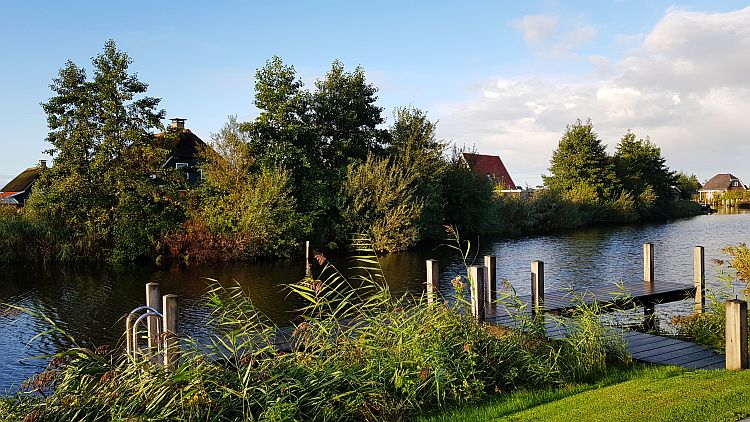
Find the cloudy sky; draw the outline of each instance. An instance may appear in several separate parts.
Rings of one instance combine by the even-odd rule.
[[[252,106],[253,73],[274,53],[294,66],[307,86],[324,75],[333,60],[338,58],[349,68],[362,65],[370,81],[379,88],[379,101],[390,121],[393,107],[411,105],[427,110],[430,117],[437,120],[440,137],[485,153],[501,155],[517,184],[537,185],[548,165],[549,158],[567,124],[589,117],[610,151],[628,128],[660,145],[670,167],[696,174],[702,181],[719,172],[731,172],[750,182],[750,143],[747,139],[750,101],[750,8],[747,3],[728,1],[692,1],[680,2],[615,0],[595,2],[407,1],[369,1],[216,2],[194,5],[176,1],[82,2],[26,2],[3,6],[0,15],[0,92],[3,100],[0,104],[0,184],[44,157],[46,121],[39,104],[50,98],[49,82],[68,59],[86,67],[110,37],[135,60],[131,69],[150,85],[149,94],[161,98],[169,117],[187,117],[187,126],[206,140],[231,114],[247,120],[257,113]]]

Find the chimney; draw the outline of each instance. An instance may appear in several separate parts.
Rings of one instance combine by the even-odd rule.
[[[184,129],[185,127],[185,123],[186,119],[182,118],[174,118],[170,119],[171,122],[170,127],[173,128],[180,129]]]
[[[47,161],[45,160],[39,160],[38,164],[38,168],[42,169],[46,169],[47,167]]]

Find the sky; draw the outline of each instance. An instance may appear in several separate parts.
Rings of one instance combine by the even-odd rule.
[[[412,106],[424,109],[437,124],[438,138],[488,154],[500,155],[517,185],[537,186],[549,166],[549,159],[567,125],[590,118],[610,153],[628,129],[660,146],[670,168],[696,174],[702,182],[717,173],[731,172],[750,184],[748,125],[750,117],[750,8],[746,2],[716,1],[605,0],[593,2],[571,1],[282,1],[191,2],[163,1],[70,1],[7,2],[0,6],[0,152],[0,186],[45,156],[46,118],[40,105],[52,96],[49,85],[67,59],[90,69],[92,59],[110,38],[134,60],[130,69],[149,85],[148,94],[161,99],[168,117],[187,118],[186,126],[206,141],[225,123],[229,114],[248,121],[258,113],[253,104],[253,73],[275,54],[294,67],[307,88],[324,75],[338,58],[349,70],[362,65],[369,82],[378,87],[378,101],[390,125],[394,107]]]

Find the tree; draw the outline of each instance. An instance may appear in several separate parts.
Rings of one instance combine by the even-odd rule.
[[[636,139],[636,135],[629,130],[623,137],[617,146],[614,160],[616,172],[622,183],[623,188],[638,197],[651,188],[652,192],[644,194],[650,198],[653,194],[657,200],[668,200],[672,198],[672,188],[676,183],[676,176],[665,164],[666,160],[662,157],[660,148],[653,144],[648,137],[644,139]]]
[[[160,187],[150,181],[154,175],[165,181],[174,181],[173,175],[159,168],[168,152],[165,139],[153,136],[153,130],[162,128],[163,110],[156,110],[160,100],[144,95],[148,86],[128,71],[131,57],[117,49],[114,40],[105,42],[104,50],[92,60],[95,75],[89,81],[84,70],[69,60],[50,86],[55,95],[43,105],[50,131],[47,137],[51,147],[47,152],[54,156],[54,165],[42,172],[29,201],[29,214],[58,230],[69,232],[70,252],[84,248],[90,251],[113,249],[109,257],[119,260],[132,259],[151,253],[166,224],[180,219],[179,208],[171,198],[177,197],[175,186],[165,183]]]
[[[600,200],[614,198],[619,192],[619,183],[611,159],[607,156],[604,145],[594,130],[590,119],[585,122],[578,120],[572,125],[568,125],[565,132],[559,142],[558,148],[554,151],[550,163],[551,176],[542,176],[545,184],[549,188],[564,191],[568,191],[576,187],[587,186],[594,189]]]
[[[338,60],[333,62],[331,69],[324,79],[315,82],[316,90],[312,95],[314,112],[313,121],[323,146],[326,169],[344,170],[350,161],[364,161],[370,152],[380,155],[387,143],[387,132],[376,127],[384,122],[382,115],[382,108],[375,105],[377,88],[367,83],[364,71],[360,66],[356,67],[353,72],[346,72],[342,63]]]
[[[300,213],[312,220],[327,213],[335,204],[335,197],[329,193],[332,189],[329,176],[324,173],[321,142],[312,122],[311,95],[303,89],[303,85],[297,76],[294,67],[285,65],[280,57],[275,56],[266,62],[265,66],[256,72],[255,93],[255,104],[261,111],[255,120],[241,125],[240,130],[248,134],[249,153],[254,159],[258,170],[274,170],[282,169],[289,177],[289,187],[296,200],[296,206]]]
[[[695,174],[688,174],[684,172],[677,172],[676,175],[676,185],[680,190],[680,195],[681,199],[686,200],[690,200],[698,191],[702,186]]]
[[[420,231],[420,238],[435,238],[441,234],[441,228],[444,218],[444,203],[442,179],[447,167],[443,155],[447,145],[443,142],[435,139],[436,123],[430,121],[424,111],[410,107],[402,107],[394,110],[394,123],[389,129],[391,141],[388,151],[392,157],[414,175],[417,196],[425,205],[418,224]]]
[[[205,186],[225,192],[245,184],[255,162],[251,152],[250,138],[247,132],[242,131],[236,116],[229,116],[227,122],[218,132],[211,135],[211,147],[199,152],[204,163],[203,168],[205,176]]]

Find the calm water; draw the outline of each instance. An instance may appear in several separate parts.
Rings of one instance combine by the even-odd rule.
[[[256,305],[279,324],[286,324],[292,316],[291,312],[297,305],[281,284],[300,279],[304,271],[304,259],[268,263],[216,265],[166,271],[129,269],[125,271],[28,267],[19,266],[4,268],[0,276],[0,302],[15,305],[46,314],[82,345],[117,344],[123,330],[123,315],[143,303],[145,282],[160,281],[163,293],[180,294],[180,331],[199,337],[206,335],[207,314],[199,299],[209,284],[208,277],[227,285],[238,282],[247,290]],[[642,279],[642,243],[655,243],[656,280],[679,281],[692,285],[692,249],[696,244],[705,246],[708,285],[716,283],[716,269],[710,261],[714,258],[727,258],[719,252],[724,245],[750,241],[750,213],[703,216],[662,224],[588,228],[551,235],[510,239],[482,239],[479,245],[479,256],[490,254],[498,256],[498,277],[508,279],[520,295],[529,293],[529,262],[536,259],[545,261],[546,284],[549,289],[573,286],[589,286]],[[59,336],[44,336],[30,342],[34,335],[50,327],[39,318],[0,305],[0,394],[14,390],[24,379],[38,370],[43,361],[27,358],[53,352],[69,344]],[[450,291],[450,278],[463,270],[461,260],[455,251],[443,245],[383,257],[382,262],[389,284],[395,292],[421,291],[425,276],[425,260],[432,258],[441,261],[441,291]],[[656,308],[661,315],[689,312],[691,304],[687,301]]]

